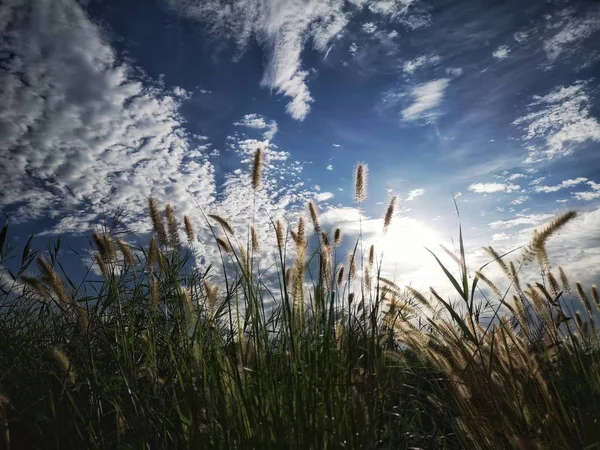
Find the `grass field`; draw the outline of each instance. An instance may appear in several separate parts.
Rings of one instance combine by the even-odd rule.
[[[206,215],[224,262],[200,273],[183,236],[193,241],[195,224],[150,199],[149,216],[155,230],[149,244],[137,248],[109,234],[93,233],[96,267],[101,276],[76,284],[61,267],[57,248],[43,255],[29,247],[12,249],[8,224],[0,232],[0,264],[21,267],[2,275],[0,299],[0,449],[529,449],[600,449],[600,362],[598,324],[599,295],[596,288],[572,284],[563,270],[548,261],[545,243],[576,215],[569,211],[536,232],[527,248],[503,257],[489,247],[490,257],[505,276],[501,283],[487,279],[484,270],[468,273],[461,235],[454,268],[440,264],[439,271],[456,293],[452,298],[399,286],[380,275],[381,263],[375,250],[357,242],[348,260],[334,257],[343,230],[322,231],[314,203],[308,206],[310,221],[289,225],[276,220],[271,228],[277,239],[276,263],[267,273],[257,270],[257,260],[264,256],[251,224],[247,236],[236,236],[225,218]],[[361,203],[366,183],[364,166],[357,166],[355,199]],[[257,151],[253,172],[253,189],[260,189],[261,153]],[[539,279],[522,279],[521,266],[538,264]],[[385,214],[385,228],[394,217],[395,198]],[[266,299],[277,298],[276,307],[265,307]]]

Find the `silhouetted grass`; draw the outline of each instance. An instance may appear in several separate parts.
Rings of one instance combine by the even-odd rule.
[[[201,273],[191,262],[192,255],[179,239],[180,230],[192,242],[196,226],[186,217],[182,228],[169,205],[163,214],[152,198],[148,206],[155,233],[147,247],[137,248],[100,231],[93,235],[100,281],[75,284],[60,268],[57,245],[48,255],[39,255],[27,245],[19,256],[8,243],[8,226],[0,231],[0,263],[21,266],[16,273],[3,272],[0,303],[0,448],[27,449],[133,448],[246,449],[473,449],[506,448],[529,449],[600,448],[600,370],[598,346],[598,295],[595,288],[586,292],[578,283],[572,291],[564,271],[551,269],[544,243],[575,216],[567,212],[536,233],[531,244],[513,261],[488,249],[510,287],[503,291],[480,270],[468,274],[461,232],[457,256],[449,252],[458,265],[458,277],[438,260],[440,269],[457,293],[453,300],[443,298],[433,289],[426,295],[379,276],[381,267],[373,247],[364,253],[362,240],[356,243],[345,268],[336,253],[343,231],[335,230],[333,241],[320,226],[316,204],[308,205],[314,236],[310,240],[303,219],[290,231],[280,220],[272,224],[277,243],[277,264],[264,274],[255,263],[262,257],[256,231],[249,223],[247,237],[238,237],[225,217],[206,215],[224,264]],[[356,200],[365,199],[367,169],[359,164],[356,176]],[[541,268],[540,280],[521,280],[521,266],[535,261]],[[260,189],[261,154],[256,152],[252,188]],[[393,219],[395,197],[385,213],[385,230]],[[27,276],[36,260],[39,275]],[[277,297],[275,307],[265,308],[266,300]]]

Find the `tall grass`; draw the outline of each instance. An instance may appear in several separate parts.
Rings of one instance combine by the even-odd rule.
[[[257,263],[265,257],[252,220],[247,237],[238,236],[225,217],[206,214],[206,224],[193,224],[187,216],[181,228],[176,211],[168,204],[163,212],[152,198],[148,206],[154,231],[148,245],[135,247],[105,232],[94,232],[95,264],[100,275],[78,284],[64,273],[58,257],[59,243],[44,256],[27,244],[19,256],[9,243],[7,224],[0,233],[0,264],[19,268],[3,274],[0,302],[0,448],[26,448],[353,449],[473,449],[510,448],[527,449],[600,448],[600,358],[598,350],[598,291],[570,285],[564,270],[551,267],[544,244],[576,215],[567,212],[537,232],[524,251],[503,256],[488,248],[489,256],[504,274],[503,290],[481,270],[469,274],[462,238],[456,256],[457,276],[434,255],[457,297],[446,300],[433,288],[426,294],[400,286],[380,275],[382,257],[373,246],[363,252],[363,241],[356,242],[348,258],[338,253],[343,231],[336,228],[332,238],[320,225],[316,204],[307,205],[313,231],[309,233],[302,217],[294,227],[275,220],[271,226],[276,240],[276,264],[265,274]],[[200,272],[179,235],[193,243],[195,228],[209,227],[221,253],[222,264]],[[365,199],[366,166],[360,165],[356,177],[356,201]],[[540,266],[540,280],[522,280],[521,266],[535,263]],[[252,173],[252,189],[260,189],[261,153],[257,152]],[[384,216],[385,231],[393,219],[396,201],[393,197]],[[278,299],[274,307],[264,306],[272,297]]]

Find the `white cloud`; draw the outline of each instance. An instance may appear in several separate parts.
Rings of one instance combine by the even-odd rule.
[[[58,220],[57,231],[85,231],[100,210],[126,204],[132,221],[146,206],[146,198],[151,195],[179,206],[179,212],[184,213],[191,209],[182,200],[192,193],[202,205],[210,202],[214,194],[213,169],[205,157],[206,144],[189,137],[182,128],[179,113],[179,99],[150,85],[144,85],[134,77],[131,67],[118,63],[115,53],[104,41],[100,30],[88,20],[78,3],[68,0],[3,1],[0,14],[1,53],[8,56],[0,73],[0,138],[6,151],[0,152],[0,192],[0,206],[12,205],[12,220],[25,220],[45,216]],[[79,212],[70,218],[76,208]]]
[[[521,127],[525,130],[524,140],[533,142],[529,147],[528,163],[537,162],[571,154],[575,146],[589,140],[600,143],[600,124],[596,118],[591,115],[591,104],[587,89],[587,84],[583,82],[578,82],[570,86],[556,88],[549,94],[542,97],[536,96],[528,108],[536,110],[515,120],[513,124]],[[544,141],[544,145],[535,145],[538,140]]]
[[[499,47],[492,53],[493,57],[497,59],[502,60],[507,58],[510,51],[509,47],[505,45],[503,45]]]
[[[303,67],[301,55],[308,41],[316,50],[325,54],[335,40],[344,34],[347,25],[357,10],[365,8],[364,2],[336,0],[241,0],[233,2],[226,0],[163,0],[171,9],[181,15],[203,23],[205,30],[210,32],[218,39],[227,39],[235,42],[242,53],[252,40],[256,40],[266,53],[266,66],[260,86],[272,89],[277,93],[290,99],[286,106],[287,113],[297,120],[303,120],[309,112],[313,100],[307,84],[308,70]],[[413,1],[404,0],[398,1],[387,0],[368,5],[371,11],[388,19],[397,21],[407,26],[414,26],[416,19],[410,20],[408,8]],[[373,23],[364,25],[370,30],[377,26]]]
[[[455,68],[449,67],[445,69],[446,73],[452,76],[456,76],[455,77],[462,75],[463,71],[464,70],[460,67]]]
[[[367,22],[362,25],[362,29],[365,33],[370,34],[372,34],[376,32],[378,27],[372,22]]]
[[[498,233],[492,235],[492,240],[495,242],[500,241],[504,241],[510,239],[510,237],[508,234],[504,233]]]
[[[552,214],[532,214],[528,215],[522,215],[517,217],[513,219],[495,221],[488,224],[491,229],[506,229],[524,225],[538,225],[544,223],[549,220],[555,216]]]
[[[421,84],[414,87],[408,95],[412,98],[412,104],[402,111],[402,119],[409,121],[413,121],[421,119],[431,119],[436,117],[440,114],[438,110],[439,105],[442,103],[445,91],[449,84],[449,78],[443,78]]]
[[[254,114],[246,114],[243,119],[233,124],[239,126],[245,126],[251,128],[262,130],[266,130],[264,133],[263,138],[270,141],[274,137],[278,130],[277,123],[273,120],[267,122],[263,115],[252,113]]]
[[[525,195],[521,195],[523,196],[520,196],[510,202],[511,205],[519,205],[523,204],[529,200],[529,197]]]
[[[334,194],[331,192],[323,192],[315,195],[315,198],[317,202],[323,202],[329,200],[334,197]]]
[[[520,44],[524,42],[529,38],[529,34],[526,32],[515,32],[513,36],[514,40]]]
[[[327,170],[331,171],[333,170],[333,166],[334,165],[330,164],[326,167]]]
[[[511,174],[506,180],[513,181],[520,178],[524,178],[525,176],[524,174],[518,173],[513,173],[515,174]]]
[[[403,66],[403,71],[408,74],[412,74],[418,69],[437,64],[442,59],[437,55],[422,55],[412,60],[406,61]]]
[[[196,201],[205,211],[223,213],[236,229],[244,232],[254,204],[276,217],[293,214],[294,206],[312,198],[299,179],[303,164],[289,160],[289,154],[278,150],[267,140],[248,139],[241,133],[228,137],[226,145],[234,150],[246,168],[227,175],[223,186],[216,186],[213,167],[208,158],[210,147],[205,140],[186,132],[179,111],[179,98],[171,94],[184,92],[173,88],[163,90],[152,85],[146,76],[135,77],[131,67],[119,61],[114,51],[103,38],[101,30],[88,19],[80,5],[72,0],[13,0],[0,5],[0,35],[7,38],[0,41],[0,52],[8,56],[0,73],[0,138],[6,151],[0,152],[0,207],[16,222],[43,217],[55,221],[48,233],[87,232],[99,222],[102,213],[109,215],[120,205],[126,208],[125,226],[135,234],[150,231],[147,215],[148,196],[154,196],[162,207],[168,202],[174,205],[178,218],[187,213],[196,224],[199,240],[195,245],[208,258],[213,254],[202,216],[196,206]],[[257,194],[252,191],[249,169],[254,151],[259,146],[264,149],[263,184]],[[274,132],[275,124],[261,116],[248,115],[239,124]],[[263,213],[258,219],[258,228],[267,235],[269,228],[268,218]]]
[[[552,63],[556,61],[559,56],[564,52],[571,53],[577,49],[579,43],[584,40],[589,38],[594,34],[600,30],[600,9],[597,8],[586,16],[568,19],[565,26],[556,34],[544,42],[544,48],[546,52],[548,60]]]
[[[562,189],[578,185],[587,181],[587,178],[581,177],[577,177],[579,178],[565,180],[559,184],[552,186],[548,186],[538,185],[534,187],[535,192],[542,193],[549,193],[556,192]]]
[[[505,192],[509,193],[521,190],[521,186],[509,183],[474,183],[467,188],[474,193],[488,193]]]
[[[342,146],[339,144],[333,143],[332,146],[338,148]]]
[[[351,54],[355,54],[357,52],[358,48],[358,46],[354,42],[350,44],[349,51]]]
[[[582,192],[578,192],[572,194],[577,200],[581,200],[588,201],[600,198],[600,184],[592,181],[588,181],[587,183],[592,189],[592,191]]]
[[[410,191],[406,200],[408,202],[413,200],[417,197],[422,195],[426,192],[425,191],[424,189],[415,189]]]

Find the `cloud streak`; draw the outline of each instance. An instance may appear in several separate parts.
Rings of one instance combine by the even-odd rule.
[[[253,38],[258,41],[267,54],[267,62],[261,85],[274,91],[290,99],[286,106],[287,113],[295,119],[302,120],[306,117],[314,100],[310,93],[307,82],[309,71],[305,69],[301,59],[301,54],[310,40],[314,48],[324,55],[328,53],[334,41],[344,35],[347,26],[354,14],[366,8],[372,13],[412,28],[426,26],[429,22],[410,18],[409,11],[414,0],[393,1],[389,0],[370,2],[363,1],[325,0],[244,0],[233,2],[222,0],[164,0],[167,5],[179,14],[197,21],[208,27],[217,38],[224,38],[235,42],[242,53]],[[362,25],[367,34],[376,33],[377,25],[371,21]]]

